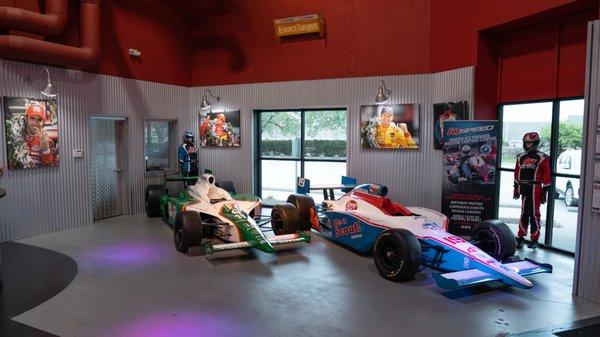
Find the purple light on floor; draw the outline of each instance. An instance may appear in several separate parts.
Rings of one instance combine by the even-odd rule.
[[[230,319],[221,316],[209,314],[203,314],[191,311],[173,313],[155,314],[135,320],[126,325],[119,327],[116,332],[111,333],[110,336],[117,337],[195,337],[200,336],[204,337],[221,336],[247,336],[250,332],[245,325]]]
[[[85,257],[91,261],[95,266],[99,265],[124,266],[141,266],[153,264],[169,255],[169,247],[162,243],[147,241],[141,241],[129,241],[100,247],[87,253]]]

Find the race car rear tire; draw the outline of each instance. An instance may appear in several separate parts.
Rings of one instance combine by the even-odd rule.
[[[187,253],[189,247],[200,245],[202,243],[203,233],[203,228],[201,219],[198,213],[193,211],[184,211],[176,214],[174,224],[174,241],[176,249],[180,252]]]
[[[276,235],[291,234],[301,230],[301,225],[300,214],[298,210],[295,206],[290,203],[284,203],[273,206],[271,213],[271,220],[272,228],[275,234]]]
[[[300,221],[301,225],[300,229],[304,231],[306,230],[310,230],[311,226],[310,222],[311,214],[311,209],[315,209],[315,204],[313,198],[307,195],[299,194],[292,194],[288,197],[286,202],[291,204],[295,206],[300,216]]]
[[[166,190],[164,185],[149,185],[146,187],[145,198],[145,210],[148,217],[160,217],[161,215],[160,200],[162,195],[166,194]]]
[[[511,229],[503,222],[499,220],[487,220],[479,223],[472,228],[471,235],[471,240],[474,245],[495,259],[502,262],[513,256],[516,251],[516,244],[515,237]]]
[[[412,280],[419,269],[422,262],[422,256],[421,247],[416,236],[406,229],[391,229],[383,232],[377,239],[374,246],[374,259],[375,265],[381,276],[392,281],[405,281]]]

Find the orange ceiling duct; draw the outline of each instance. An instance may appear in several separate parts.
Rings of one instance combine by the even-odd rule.
[[[45,0],[45,14],[34,12],[19,8],[0,6],[0,28],[15,30],[47,36],[56,35],[62,32],[67,24],[68,0]]]
[[[81,0],[81,7],[80,11],[81,19],[81,48],[75,47],[19,36],[5,35],[0,36],[0,57],[41,63],[45,63],[68,67],[87,68],[95,64],[99,57],[100,53],[100,34],[101,0]]]

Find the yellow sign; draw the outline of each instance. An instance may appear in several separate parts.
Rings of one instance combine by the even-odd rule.
[[[308,15],[274,20],[275,35],[279,38],[287,36],[300,35],[305,34],[318,33],[320,37],[323,37],[325,31],[323,15],[317,14]]]

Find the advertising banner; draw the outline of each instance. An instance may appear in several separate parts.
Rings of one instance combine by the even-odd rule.
[[[444,180],[442,196],[442,212],[450,219],[449,230],[452,234],[462,235],[469,235],[471,227],[481,221],[493,218],[496,201],[495,194],[497,149],[498,133],[498,121],[446,121],[444,125],[443,146],[443,168]]]

